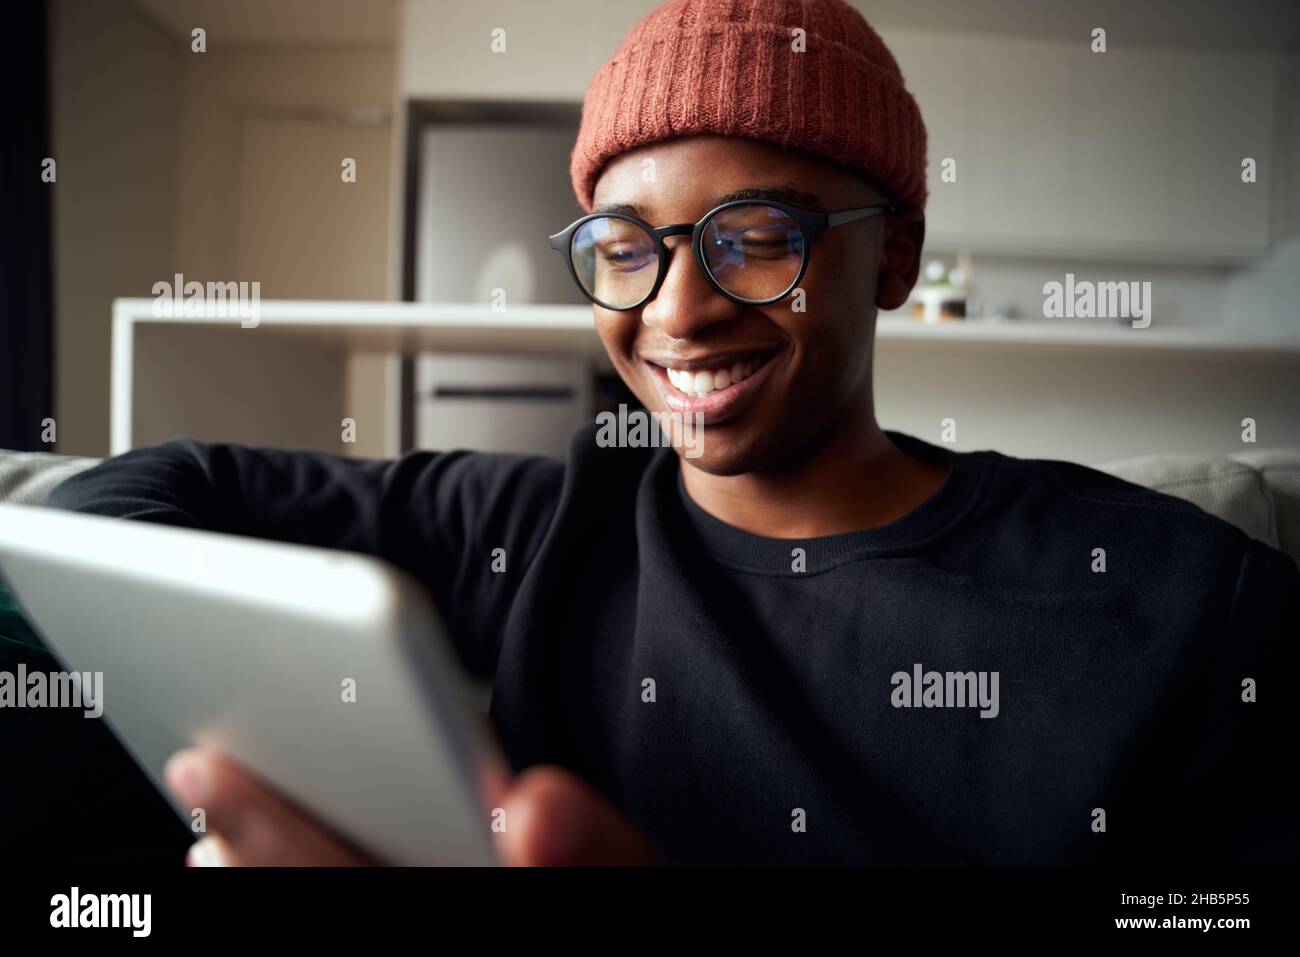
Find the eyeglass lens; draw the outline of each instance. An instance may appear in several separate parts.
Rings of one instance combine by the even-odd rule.
[[[723,208],[706,223],[701,240],[703,259],[714,281],[731,295],[743,300],[762,301],[774,299],[786,293],[797,279],[805,252],[803,235],[798,223],[780,209],[760,204],[745,204]],[[660,267],[654,238],[636,223],[613,217],[600,217],[584,223],[574,234],[569,248],[575,273],[586,294],[608,308],[627,309],[641,302],[653,288]]]

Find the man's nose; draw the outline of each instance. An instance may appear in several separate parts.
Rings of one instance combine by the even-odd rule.
[[[657,294],[642,309],[642,321],[675,339],[689,339],[711,324],[734,317],[742,307],[719,293],[710,285],[690,247],[690,236],[669,236],[664,241],[668,256],[668,264],[663,282]]]

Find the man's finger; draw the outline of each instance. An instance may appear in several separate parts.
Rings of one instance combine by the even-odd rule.
[[[502,798],[502,806],[505,810],[505,830],[497,834],[497,846],[504,863],[516,866],[623,866],[664,864],[664,857],[635,826],[605,797],[576,775],[556,766],[540,765],[524,770],[507,788]]]
[[[239,862],[232,848],[218,834],[209,834],[194,843],[189,849],[186,859],[187,866],[196,867],[216,867],[239,866]]]
[[[333,866],[366,863],[362,856],[339,838],[331,834],[236,763],[215,752],[199,748],[187,748],[172,756],[163,772],[166,783],[184,807],[204,809],[207,828],[221,836],[222,844],[205,845],[198,853],[201,860],[205,854],[221,855],[227,865]]]

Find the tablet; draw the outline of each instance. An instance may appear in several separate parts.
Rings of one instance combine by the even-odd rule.
[[[505,767],[485,722],[476,719],[458,662],[425,588],[401,570],[371,556],[32,506],[0,504],[0,574],[33,628],[69,671],[81,672],[80,703],[54,700],[74,689],[46,682],[47,706],[88,704],[85,720],[103,720],[188,824],[191,819],[162,786],[162,769],[170,754],[192,743],[213,747],[243,764],[300,806],[381,861],[406,865],[489,865],[497,863],[482,789],[489,775]]]

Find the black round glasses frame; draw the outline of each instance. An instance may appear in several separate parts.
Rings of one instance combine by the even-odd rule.
[[[562,253],[571,276],[586,298],[599,306],[616,311],[628,311],[641,307],[657,294],[666,276],[669,258],[664,239],[670,236],[691,235],[691,250],[709,285],[727,299],[745,305],[767,305],[780,301],[796,288],[806,272],[811,253],[813,237],[821,231],[883,212],[893,213],[897,209],[891,202],[832,212],[810,211],[772,200],[754,199],[741,199],[724,203],[710,210],[697,223],[683,223],[654,227],[634,215],[617,212],[598,212],[583,216],[561,231],[549,237],[551,247]],[[732,207],[756,205],[774,208],[789,216],[799,226],[802,236],[802,259],[797,275],[787,288],[778,295],[763,300],[748,300],[730,293],[714,277],[705,260],[702,245],[705,230],[714,216]],[[603,303],[587,292],[574,266],[571,244],[576,233],[585,223],[606,218],[620,219],[638,226],[651,236],[655,245],[658,271],[654,283],[644,297],[632,305],[617,307]]]

